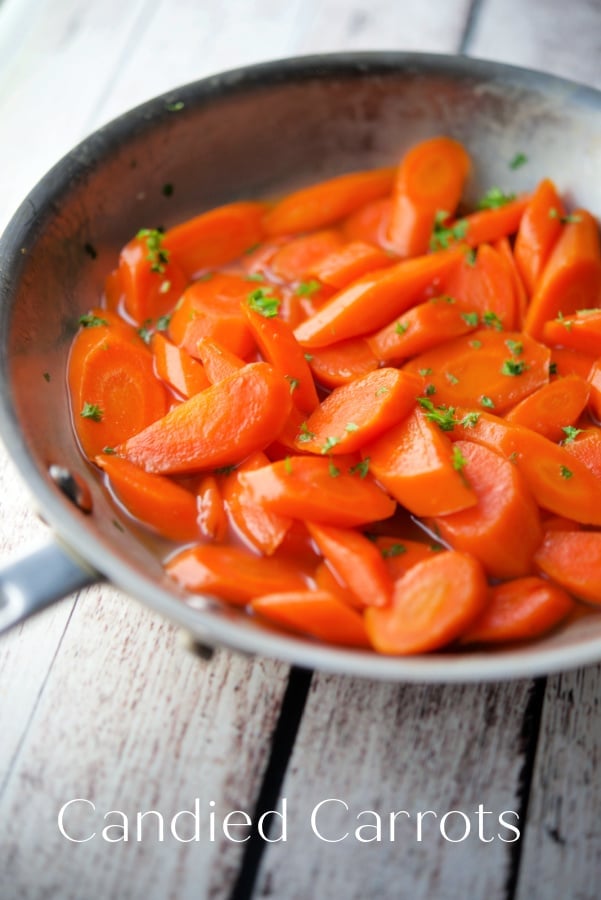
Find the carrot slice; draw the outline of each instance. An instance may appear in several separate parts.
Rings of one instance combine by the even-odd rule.
[[[150,474],[127,460],[113,455],[102,454],[95,457],[94,461],[105,473],[108,479],[110,489],[131,515],[165,538],[175,541],[189,542],[199,537],[199,510],[196,497],[189,491],[164,476]]]
[[[593,365],[597,358],[596,354],[590,355],[564,348],[552,348],[551,353],[551,370],[557,377],[564,377],[568,375],[576,375],[586,380],[588,378]]]
[[[589,386],[586,381],[574,374],[556,380],[542,387],[524,399],[509,411],[505,417],[507,421],[522,425],[535,431],[553,441],[558,441],[565,437],[564,429],[576,423],[587,404],[589,395]]]
[[[441,552],[432,559],[418,563],[396,582],[392,606],[383,609],[371,608],[365,612],[365,622],[368,635],[375,649],[383,654],[417,654],[441,648],[458,638],[471,624],[482,610],[486,602],[487,586],[481,566],[472,556],[455,551]]]
[[[569,316],[580,309],[588,309],[599,306],[601,286],[601,254],[597,224],[589,212],[581,209],[576,211],[570,222],[565,224],[540,277],[529,307],[523,329],[534,337],[542,337],[545,322],[556,318],[560,315]]]
[[[374,355],[381,361],[401,360],[423,353],[452,339],[472,331],[477,327],[472,316],[464,314],[452,301],[453,297],[437,297],[413,307],[394,321],[366,339]]]
[[[518,317],[517,299],[514,282],[509,265],[501,254],[487,243],[478,248],[476,258],[473,262],[466,256],[451,276],[447,288],[449,294],[456,300],[458,307],[473,317],[474,312],[484,320],[494,314],[496,323],[500,322],[505,329],[510,330],[517,327]]]
[[[285,459],[251,472],[240,473],[239,478],[251,501],[283,516],[343,527],[350,527],[387,518],[393,514],[396,504],[383,490],[364,474],[365,470],[359,467],[352,473],[349,468],[334,467],[331,461],[321,457],[307,457],[297,456]]]
[[[288,383],[265,362],[251,364],[185,401],[158,420],[123,443],[118,450],[122,455],[149,471],[165,473],[192,472],[236,463],[250,454],[267,446],[278,434],[285,423],[291,407]]]
[[[202,362],[207,379],[212,384],[234,374],[246,365],[245,361],[231,352],[225,347],[216,341],[209,338],[202,338],[198,341],[197,348],[198,356]]]
[[[199,523],[202,533],[208,540],[221,541],[225,539],[228,525],[221,491],[217,479],[214,475],[207,475],[202,478],[198,490],[198,496],[200,509],[199,516]]]
[[[542,337],[545,343],[554,346],[575,350],[598,358],[601,347],[601,310],[579,310],[572,316],[565,316],[547,321],[543,326]]]
[[[535,555],[535,562],[539,569],[564,588],[576,596],[595,604],[601,604],[601,533],[582,531],[548,531],[541,546]]]
[[[484,329],[456,339],[414,358],[403,369],[415,374],[426,373],[423,377],[424,384],[433,385],[434,391],[430,388],[432,405],[465,406],[471,408],[488,407],[502,413],[548,382],[550,354],[549,349],[519,332],[507,332]]]
[[[319,403],[312,373],[303,351],[296,339],[288,323],[276,317],[267,317],[253,310],[248,303],[242,303],[242,311],[248,322],[254,339],[262,355],[289,383],[293,403],[302,412],[311,413]]]
[[[351,241],[361,241],[381,247],[387,248],[387,235],[392,209],[392,198],[386,197],[367,204],[345,219],[341,225],[341,229],[346,238]]]
[[[256,598],[251,604],[254,612],[285,627],[333,644],[343,646],[366,648],[370,646],[361,615],[346,604],[336,594],[323,590],[316,591],[301,591],[274,593]]]
[[[488,574],[497,578],[513,578],[529,574],[532,570],[532,556],[543,538],[538,508],[517,468],[498,454],[484,446],[467,441],[459,441],[454,444],[456,458],[461,462],[461,471],[477,498],[477,505],[450,515],[435,517],[434,525],[441,538],[455,549],[470,553],[478,559]]]
[[[548,632],[561,622],[574,609],[574,601],[566,592],[559,587],[540,578],[529,576],[489,588],[487,603],[482,612],[461,637],[461,644],[482,643],[496,643],[527,640],[539,637]]]
[[[265,208],[264,204],[253,202],[237,202],[212,209],[168,230],[165,234],[163,243],[175,262],[181,266],[188,278],[203,270],[220,266],[238,258],[249,248],[258,243],[263,237],[262,221]]]
[[[601,428],[592,426],[585,429],[579,434],[574,435],[571,440],[564,439],[563,447],[567,452],[578,460],[592,472],[597,478],[601,480]]]
[[[328,229],[315,232],[292,239],[281,247],[272,257],[270,267],[276,277],[289,282],[300,281],[313,272],[314,266],[334,251],[339,250],[343,243],[343,239],[339,231],[332,229]]]
[[[523,215],[529,201],[529,196],[522,196],[496,208],[478,211],[465,216],[461,221],[465,223],[463,227],[465,234],[460,238],[472,247],[476,247],[483,243],[492,244],[504,237],[514,234],[518,229]]]
[[[516,303],[516,319],[514,327],[521,329],[525,319],[528,303],[528,295],[521,275],[517,267],[515,258],[511,246],[507,237],[503,237],[494,243],[493,247],[503,258],[507,266],[512,281]]]
[[[376,169],[339,176],[310,186],[289,194],[277,203],[263,218],[263,225],[267,234],[274,235],[312,231],[317,229],[326,227],[347,216],[368,202],[381,198],[390,193],[394,175],[393,169]]]
[[[210,544],[196,546],[185,550],[170,559],[166,565],[166,572],[184,588],[191,592],[211,594],[239,605],[245,605],[260,595],[277,592],[302,591],[307,589],[307,577],[296,564],[287,559],[259,557],[239,548]]]
[[[393,583],[378,547],[359,532],[316,523],[307,522],[307,529],[325,558],[354,595],[358,603],[363,607],[376,606],[384,606],[390,603],[392,597]]]
[[[161,333],[157,332],[152,337],[151,344],[156,372],[160,378],[186,398],[194,395],[209,386],[209,381],[201,364],[168,340]]]
[[[417,563],[431,558],[442,549],[442,545],[427,544],[419,541],[387,536],[377,536],[374,542],[379,549],[391,577],[395,581],[407,572]]]
[[[335,455],[354,452],[401,420],[414,408],[416,396],[420,387],[419,379],[393,368],[381,368],[336,389],[321,403],[304,424],[296,440],[297,449],[317,453],[329,453]]]
[[[598,359],[592,366],[588,376],[588,382],[590,386],[590,407],[594,416],[597,421],[601,421],[601,366]]]
[[[107,446],[113,448],[165,414],[167,407],[167,395],[165,387],[155,378],[151,354],[138,338],[130,339],[124,329],[101,326],[92,328],[85,328],[76,336],[71,349],[68,372],[68,378],[74,427],[84,454],[90,458],[97,456]]]
[[[337,294],[318,311],[295,330],[295,335],[300,343],[309,347],[321,347],[353,337],[369,333],[388,324],[391,320],[430,295],[444,293],[444,280],[463,257],[463,250],[455,249],[401,262],[386,269],[365,275]]]
[[[474,506],[478,501],[477,496],[453,466],[451,443],[439,428],[427,419],[420,410],[415,410],[398,425],[390,429],[374,442],[365,446],[362,451],[372,473],[397,500],[413,514],[419,516],[441,515]]]
[[[233,472],[225,477],[223,484],[223,496],[229,516],[238,532],[257,550],[266,555],[272,555],[281,544],[292,525],[292,519],[276,514],[253,502],[249,502],[247,494],[240,482],[239,475],[244,472],[253,471],[269,464],[269,458],[260,452],[251,455]]]
[[[387,267],[393,263],[394,259],[391,255],[372,245],[361,241],[354,241],[332,252],[327,256],[314,264],[309,272],[323,282],[339,290],[343,288],[366,273]]]
[[[322,348],[313,348],[311,352],[304,354],[317,381],[330,389],[347,383],[372,371],[378,367],[378,361],[365,338],[353,338]]]
[[[388,235],[391,246],[403,257],[412,257],[424,254],[428,250],[436,215],[442,211],[453,214],[459,202],[465,181],[471,166],[469,155],[460,143],[447,137],[436,137],[421,142],[411,148],[400,162],[394,184],[393,199]]]
[[[148,320],[164,316],[171,311],[188,284],[187,276],[177,263],[170,259],[170,253],[163,246],[162,234],[155,230],[144,229],[121,250],[119,265],[119,282],[125,309],[130,318],[139,325]]]
[[[545,179],[540,182],[525,208],[515,240],[514,252],[516,262],[529,294],[533,293],[551,252],[562,231],[561,219],[565,214],[564,206],[555,186],[551,180]]]
[[[245,358],[253,351],[254,343],[247,322],[241,311],[240,306],[253,292],[254,285],[239,276],[215,273],[190,285],[183,295],[170,320],[169,333],[171,339],[191,356],[198,357],[198,341],[204,338],[210,338],[221,344],[237,356]]]

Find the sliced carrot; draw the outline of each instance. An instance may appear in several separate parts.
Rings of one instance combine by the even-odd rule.
[[[541,507],[555,514],[564,516],[584,524],[601,525],[601,484],[591,471],[565,448],[522,426],[510,423],[487,413],[479,413],[475,421],[473,417],[467,426],[459,424],[466,412],[459,409],[454,413],[457,421],[449,435],[454,440],[468,440],[480,443],[500,453],[515,464],[523,475],[530,490]]]
[[[198,520],[199,510],[196,497],[190,492],[166,477],[150,474],[127,460],[113,455],[102,454],[95,457],[95,462],[106,474],[110,488],[114,494],[123,504],[129,513],[157,533],[170,540],[187,542],[199,538],[199,525]]]
[[[540,578],[529,576],[494,586],[489,589],[487,602],[482,612],[461,637],[461,644],[482,643],[497,643],[527,640],[539,637],[548,632],[560,623],[574,609],[574,601],[566,592],[557,586]]]
[[[249,502],[248,496],[241,484],[239,475],[269,465],[269,459],[264,453],[258,452],[251,455],[234,471],[226,476],[223,483],[223,496],[227,511],[235,528],[252,547],[266,555],[272,555],[282,543],[292,524],[292,519],[277,514],[254,502]]]
[[[545,322],[542,332],[542,338],[547,345],[575,350],[598,358],[601,351],[601,309],[581,310],[570,316],[562,316]]]
[[[341,229],[346,238],[351,241],[361,241],[381,247],[387,247],[387,235],[392,209],[392,200],[389,196],[384,198],[368,203],[344,220],[341,225]]]
[[[385,196],[389,193],[393,182],[394,173],[392,169],[377,169],[343,175],[310,186],[289,194],[277,203],[263,218],[263,225],[267,234],[271,235],[304,232],[326,227],[349,215],[367,203]]]
[[[261,241],[264,235],[262,224],[265,207],[262,203],[250,202],[236,202],[212,209],[168,230],[165,234],[163,244],[172,256],[173,261],[177,262],[189,278],[203,270],[215,268],[238,258],[249,248]]]
[[[161,233],[155,230],[142,230],[137,237],[124,246],[120,254],[119,269],[120,284],[125,310],[130,318],[139,325],[148,320],[164,316],[170,312],[184,291],[188,283],[188,278],[178,264],[170,258],[169,251],[162,247],[163,239]]]
[[[571,440],[564,440],[564,449],[571,455],[578,460],[596,476],[601,481],[601,428],[592,426],[584,429]]]
[[[364,607],[377,606],[384,606],[390,603],[392,597],[393,583],[378,547],[358,531],[315,523],[308,522],[307,527],[318,548],[328,562],[354,595],[359,604]]]
[[[185,401],[147,428],[143,429],[120,446],[119,453],[149,471],[165,473],[190,472],[238,463],[251,453],[264,448],[276,437],[286,421],[291,405],[289,387],[286,381],[265,362],[251,364]]]
[[[460,238],[472,247],[476,247],[483,243],[491,244],[506,236],[514,234],[518,229],[523,215],[529,201],[529,196],[522,196],[496,208],[478,211],[465,216],[461,221],[466,223],[462,229],[466,233]]]
[[[245,605],[257,597],[268,593],[306,590],[308,585],[307,576],[297,565],[286,559],[271,557],[258,557],[240,548],[206,544],[186,549],[170,559],[166,565],[166,572],[184,588],[191,592],[214,595],[238,605]]]
[[[500,414],[549,381],[550,350],[520,332],[507,332],[483,329],[450,341],[439,347],[413,358],[403,369],[415,374],[426,373],[422,376],[424,385],[432,385],[430,400],[437,407],[445,405],[475,408],[489,407]]]
[[[151,344],[156,372],[159,378],[169,385],[186,398],[192,396],[209,386],[209,381],[202,365],[183,350],[177,347],[157,331],[152,337]]]
[[[403,257],[413,257],[426,253],[429,247],[436,215],[443,211],[448,215],[453,215],[460,200],[464,184],[471,166],[469,155],[459,142],[447,137],[436,137],[421,142],[411,148],[401,160],[394,183],[392,208],[388,236],[391,246]]]
[[[370,646],[361,615],[346,604],[336,594],[322,590],[273,593],[256,598],[251,604],[254,612],[282,626],[333,644],[343,646],[366,648]]]
[[[355,452],[404,418],[413,409],[420,386],[420,379],[393,368],[383,368],[374,371],[345,385],[335,388],[309,417],[303,426],[296,440],[297,449],[315,453],[329,453],[335,455]]]
[[[467,315],[452,301],[453,297],[437,297],[419,304],[401,315],[398,319],[365,339],[377,359],[384,362],[395,360],[399,361],[430,350],[451,339],[473,331],[476,327],[473,316]]]
[[[541,571],[550,577],[558,584],[576,596],[595,604],[601,604],[601,533],[586,531],[548,531],[541,546],[535,555],[535,562]]]
[[[167,409],[167,392],[154,375],[152,356],[136,335],[134,339],[127,337],[122,329],[101,326],[96,328],[85,328],[79,332],[73,343],[69,360],[68,378],[74,427],[84,454],[91,459],[103,452],[105,447],[114,447],[163,416]]]
[[[370,333],[382,327],[414,305],[433,295],[444,293],[444,280],[463,257],[463,251],[459,248],[401,262],[386,269],[365,275],[334,296],[314,315],[296,329],[295,334],[300,343],[309,347],[321,347],[353,337]]]
[[[327,229],[296,237],[285,244],[275,253],[271,260],[270,268],[277,277],[289,282],[301,281],[312,273],[314,266],[334,251],[338,251],[344,242],[341,233],[334,229]]]
[[[242,303],[242,311],[247,320],[254,339],[263,357],[288,381],[293,404],[304,413],[310,413],[318,406],[319,402],[311,370],[301,347],[297,341],[289,324],[277,317],[267,317],[255,311],[246,303]]]
[[[447,291],[456,301],[458,307],[469,315],[477,314],[481,318],[493,314],[506,330],[512,330],[518,326],[518,304],[514,282],[508,263],[500,253],[488,244],[483,244],[478,249],[475,261],[466,256],[452,274],[447,285]]]
[[[551,371],[555,373],[558,377],[564,377],[568,375],[577,375],[584,379],[588,379],[592,367],[597,358],[597,355],[588,355],[568,349],[560,348],[552,348],[551,353]]]
[[[254,344],[247,322],[240,309],[240,304],[248,299],[255,289],[253,284],[238,276],[216,273],[193,283],[187,288],[170,319],[169,332],[171,339],[191,356],[198,357],[198,341],[204,338],[210,338],[221,344],[237,356],[244,358],[252,352]]]
[[[473,557],[456,551],[440,552],[433,558],[418,563],[396,582],[392,605],[384,609],[371,608],[365,612],[365,622],[368,635],[375,649],[383,654],[416,654],[442,648],[458,638],[473,623],[486,604],[487,586],[481,566]]]
[[[342,578],[336,573],[325,558],[316,568],[314,574],[314,579],[315,585],[318,590],[323,590],[338,597],[341,601],[355,609],[359,609],[363,610],[364,607],[350,590]]]
[[[560,314],[568,317],[580,309],[588,309],[599,306],[601,286],[601,254],[597,224],[589,212],[581,209],[576,211],[570,222],[564,225],[560,235],[537,282],[537,286],[529,307],[523,329],[534,337],[542,337],[545,322],[557,318]]]
[[[545,179],[540,182],[525,208],[515,240],[514,251],[516,262],[529,294],[533,293],[546,263],[562,229],[561,219],[565,214],[564,206],[555,186],[551,180]]]
[[[456,459],[460,460],[461,471],[477,498],[477,504],[468,509],[433,519],[435,529],[446,542],[455,549],[470,553],[479,560],[487,573],[496,578],[513,578],[529,574],[532,570],[532,556],[543,538],[538,508],[518,469],[498,454],[484,446],[467,441],[459,441],[454,444]]]
[[[453,466],[451,443],[439,428],[426,418],[419,409],[414,412],[371,444],[364,447],[362,451],[370,470],[381,484],[410,512],[418,516],[440,515],[468,508],[479,502],[476,495]]]
[[[323,282],[339,290],[345,287],[358,278],[367,273],[390,266],[394,261],[394,257],[375,246],[361,241],[355,241],[344,245],[340,249],[335,250],[312,266],[310,273]]]
[[[513,250],[507,237],[503,237],[493,244],[494,249],[502,256],[508,268],[513,285],[516,302],[516,318],[515,327],[521,329],[525,319],[528,302],[528,296],[524,282],[517,266]]]
[[[122,309],[123,297],[123,287],[121,281],[121,272],[118,267],[109,273],[106,278],[104,284],[104,304],[108,310],[115,311]]]
[[[596,360],[591,369],[588,376],[588,383],[590,387],[590,399],[589,397],[590,408],[597,422],[601,421],[601,365],[599,360]]]
[[[402,538],[383,536],[377,536],[374,542],[380,551],[390,575],[395,581],[407,572],[417,563],[431,558],[442,549],[442,545],[427,544],[419,541]]]
[[[589,395],[589,386],[586,381],[575,375],[557,379],[542,387],[525,398],[508,412],[505,417],[507,421],[522,425],[535,431],[553,441],[558,441],[565,437],[564,429],[576,423],[587,404]]]
[[[307,457],[297,456],[281,460],[255,471],[239,473],[240,483],[247,492],[249,500],[279,514],[293,518],[344,527],[350,527],[387,518],[393,514],[396,504],[385,492],[368,477],[364,477],[365,468],[357,468],[354,473],[339,466],[333,467],[332,461],[322,457]]]
[[[214,475],[205,475],[200,482],[197,494],[199,502],[199,524],[203,535],[209,540],[218,541],[224,540],[227,534],[227,519],[225,511],[223,497],[217,479]]]
[[[333,388],[350,382],[378,368],[378,361],[365,338],[352,338],[323,348],[315,348],[304,354],[317,381],[326,387]]]
[[[209,382],[213,384],[237,372],[246,365],[245,361],[231,352],[225,347],[216,341],[209,338],[201,338],[197,345],[197,354],[202,362],[206,376]]]

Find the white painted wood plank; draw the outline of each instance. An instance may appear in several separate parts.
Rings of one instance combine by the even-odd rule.
[[[579,0],[573,3],[561,0],[500,0],[485,0],[480,9],[467,50],[470,54],[534,68],[571,78],[601,88],[601,68],[599,64],[601,49],[601,4],[596,0]]]
[[[459,897],[502,899],[511,864],[510,845],[502,841],[516,836],[497,823],[504,810],[519,811],[520,775],[525,747],[520,735],[523,714],[530,696],[530,684],[437,687],[380,685],[329,676],[315,677],[282,793],[288,805],[288,842],[267,845],[259,877],[257,896],[291,900],[313,897],[342,897],[353,900],[371,896],[386,900],[407,896],[415,900],[455,900]],[[358,826],[377,822],[373,814],[355,818],[363,810],[379,812],[384,822],[381,842],[361,843],[353,834]],[[311,814],[318,804],[329,797],[346,802],[348,813],[341,804],[325,804],[316,815],[317,830],[332,841],[349,832],[349,837],[336,843],[326,843],[311,828]],[[464,841],[448,842],[440,832],[440,819],[450,810],[458,811],[446,819],[448,837],[459,839],[471,828]],[[389,813],[402,810],[410,814],[397,816],[395,840],[390,840]],[[420,842],[416,814],[429,810],[437,814],[424,816]],[[483,840],[479,840],[478,805],[483,804],[481,825]],[[372,827],[359,833],[365,839],[377,837]],[[517,826],[516,817],[506,814],[507,822]]]
[[[599,826],[599,811],[601,807],[601,783],[599,776],[601,761],[601,667],[592,667],[585,670],[555,677],[549,680],[544,704],[539,745],[528,812],[528,823],[523,846],[516,900],[528,900],[533,897],[569,897],[575,900],[591,900],[599,896],[599,875],[601,871],[601,834]]]
[[[180,900],[228,896],[243,846],[219,836],[211,843],[208,822],[212,799],[219,817],[236,808],[252,812],[287,677],[287,667],[268,661],[253,662],[221,651],[207,664],[184,652],[176,630],[141,608],[137,613],[125,599],[98,586],[88,591],[75,610],[18,761],[1,801],[3,863],[0,872],[0,897],[13,898],[59,897],[63,900],[109,897],[125,900],[176,897]],[[200,804],[200,840],[181,844],[169,834],[169,821],[180,810],[193,810],[196,797]],[[103,814],[118,808],[131,818],[134,828],[130,843],[108,843],[101,838],[102,827],[118,817],[102,821]],[[57,816],[62,805],[73,798],[87,798],[96,805],[97,816],[90,818],[91,807],[79,803],[64,821],[72,837],[89,837],[91,819],[99,837],[81,845],[69,842],[58,831]],[[160,844],[150,827],[139,844],[135,839],[135,815],[151,808],[163,813],[166,823],[165,841]],[[180,837],[192,836],[190,815],[182,817]]]

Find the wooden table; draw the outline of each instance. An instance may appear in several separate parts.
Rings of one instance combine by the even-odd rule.
[[[500,898],[595,898],[601,874],[601,789],[596,777],[601,749],[601,669],[597,667],[534,681],[464,686],[389,685],[296,670],[268,659],[246,659],[222,650],[205,662],[184,651],[177,630],[111,587],[97,586],[63,602],[0,641],[0,897],[73,900],[254,897],[295,898]],[[41,174],[80,137],[126,108],[168,88],[223,69],[268,58],[337,49],[414,49],[466,53],[532,66],[600,85],[601,5],[595,0],[372,0],[364,5],[337,0],[90,0],[3,0],[0,4],[0,227]],[[27,546],[45,531],[11,462],[2,455],[0,541],[3,557]],[[236,843],[246,830],[220,828],[226,812],[281,810],[287,804],[287,841]],[[164,842],[157,841],[157,816],[145,817],[143,841],[136,841],[135,813],[155,809],[168,821],[181,810],[193,810],[198,802],[200,838],[184,844],[166,831]],[[100,838],[105,812],[118,809],[130,818],[130,840],[111,843]],[[81,840],[97,829],[97,837],[79,844],[64,838],[56,825],[59,808],[75,797],[94,802],[68,807],[64,827]],[[375,822],[375,811],[385,820],[381,840],[361,843],[353,830]],[[192,814],[178,818],[180,837],[191,837]],[[506,810],[506,821],[520,826],[520,839],[497,819]],[[398,810],[396,836],[390,841],[389,813]],[[344,801],[320,806],[312,830],[311,812],[325,799]],[[281,833],[281,819],[273,817],[272,840]],[[211,812],[216,816],[215,840],[210,837]],[[367,840],[376,834],[372,827],[358,833]]]

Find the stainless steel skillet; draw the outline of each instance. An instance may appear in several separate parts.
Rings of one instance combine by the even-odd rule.
[[[541,176],[552,176],[570,203],[581,203],[601,215],[601,93],[551,76],[466,58],[396,53],[360,53],[298,58],[244,68],[190,84],[135,109],[91,135],[52,169],[22,204],[0,240],[0,423],[3,438],[53,535],[46,547],[0,571],[0,628],[7,628],[43,605],[104,577],[190,631],[200,641],[280,658],[302,666],[389,680],[460,681],[531,676],[601,660],[601,617],[593,613],[542,641],[516,649],[474,654],[443,653],[413,658],[390,658],[333,648],[273,631],[210,598],[186,597],[164,575],[151,542],[118,517],[89,465],[81,458],[71,431],[65,385],[66,357],[79,315],[98,302],[105,274],[113,267],[121,246],[141,227],[168,226],[210,206],[240,198],[260,197],[349,170],[393,163],[407,147],[421,138],[445,132],[465,142],[477,164],[466,199],[473,200],[493,184],[514,192],[532,187]],[[519,151],[529,162],[514,171],[509,164]]]

